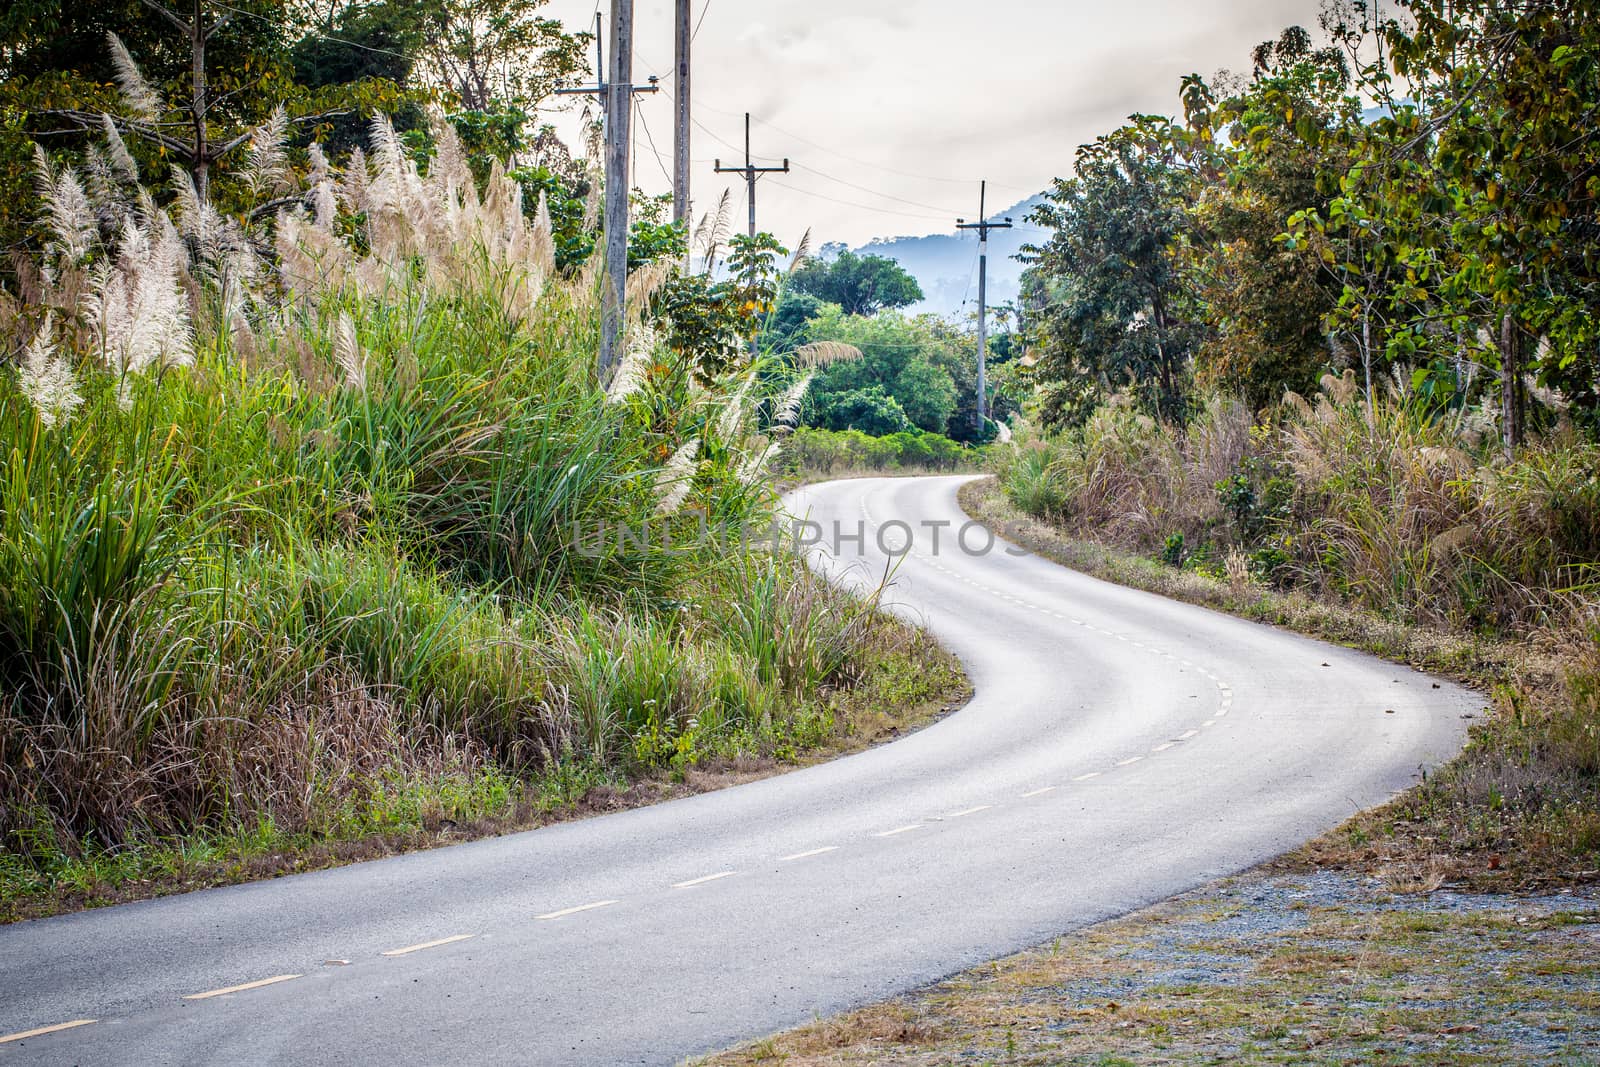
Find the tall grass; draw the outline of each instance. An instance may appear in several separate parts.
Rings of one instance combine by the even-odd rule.
[[[1314,404],[1292,396],[1270,420],[1259,425],[1239,403],[1214,398],[1183,433],[1116,405],[1101,409],[1075,434],[1025,447],[1003,471],[1008,495],[1024,511],[1072,523],[1114,543],[1222,574],[1231,560],[1273,584],[1304,588],[1402,621],[1506,634],[1546,629],[1579,633],[1585,612],[1600,598],[1600,446],[1569,429],[1559,430],[1508,458],[1462,420],[1438,417],[1396,397],[1377,404],[1370,417],[1346,381],[1329,378]]]
[[[181,184],[171,209],[124,179],[84,189],[69,167],[40,165],[54,236],[8,320],[22,363],[0,375],[0,874],[61,869],[72,858],[190,834],[349,834],[418,822],[420,805],[473,815],[505,803],[519,781],[566,766],[680,769],[707,755],[812,731],[828,694],[854,684],[885,623],[867,606],[839,597],[793,559],[724,557],[742,524],[763,528],[777,500],[761,475],[773,444],[757,431],[761,374],[740,366],[708,385],[665,350],[626,392],[594,379],[595,271],[556,276],[547,217],[498,172],[474,185],[447,124],[435,125],[436,153],[419,166],[380,121],[370,151],[339,173],[317,154],[301,199],[264,223],[227,219]],[[703,522],[735,533],[671,552],[596,535],[619,526]],[[633,320],[634,344],[650,345],[649,324]]]

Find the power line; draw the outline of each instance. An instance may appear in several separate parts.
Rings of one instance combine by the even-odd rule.
[[[776,182],[777,186],[788,191],[846,206],[872,211],[878,214],[925,220],[943,219],[945,217],[889,210],[874,206],[841,199],[781,182]]]
[[[907,172],[850,156],[782,128],[768,120],[758,119],[756,121],[772,130],[848,162],[908,178],[970,186],[976,179],[971,180]],[[1020,186],[1000,185],[996,187],[1031,196],[1036,194],[1039,190],[1030,191]],[[702,105],[709,110],[733,117],[737,114],[707,105]]]
[[[635,98],[634,103],[636,114],[648,144],[664,176],[670,184],[672,180],[672,176],[668,171],[660,151],[655,144],[640,101]],[[635,173],[635,187],[639,184]]]
[[[795,168],[807,171],[825,179],[841,184],[865,193],[911,206],[946,213],[947,209],[875,190],[821,171],[816,168],[802,164],[796,163]]]

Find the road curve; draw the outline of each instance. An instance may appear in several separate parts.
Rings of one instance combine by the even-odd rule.
[[[0,1044],[0,1064],[668,1063],[888,995],[1243,868],[1292,846],[1398,791],[1459,748],[1474,694],[1358,653],[1098,581],[995,545],[974,527],[959,547],[958,478],[852,480],[816,486],[791,499],[842,551],[818,563],[848,582],[880,574],[911,533],[911,550],[895,568],[888,600],[924,623],[967,664],[977,695],[963,711],[896,743],[772,779],[629,812],[344,868],[0,928],[0,1037],[95,1020]]]

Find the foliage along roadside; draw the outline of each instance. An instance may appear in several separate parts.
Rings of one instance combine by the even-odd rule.
[[[1491,443],[1475,466],[1465,442],[1397,407],[1379,407],[1375,440],[1352,382],[1341,381],[1316,406],[1285,414],[1282,425],[1256,427],[1241,403],[1215,402],[1181,435],[1123,407],[1099,413],[1076,436],[1025,445],[1003,465],[999,482],[963,488],[964,506],[1038,552],[1096,576],[1290,628],[1467,681],[1490,694],[1495,709],[1473,729],[1467,752],[1404,796],[1306,847],[1309,863],[1392,869],[1422,885],[1454,880],[1486,889],[1594,880],[1600,859],[1600,635],[1596,627],[1592,538],[1600,502],[1591,445],[1570,441],[1506,461]]]
[[[631,281],[627,352],[613,380],[597,384],[593,365],[599,288],[592,260],[564,273],[545,203],[525,211],[519,184],[495,165],[478,177],[451,124],[437,115],[421,161],[386,120],[343,168],[313,148],[303,182],[284,164],[282,113],[252,133],[252,185],[274,198],[274,214],[223,212],[179,170],[168,209],[124,162],[90,179],[41,155],[36,169],[49,237],[8,324],[25,342],[18,368],[0,375],[0,875],[10,909],[43,906],[294,866],[261,858],[288,848],[338,856],[336,843],[377,837],[426,842],[429,826],[516,819],[546,805],[552,784],[685,775],[707,760],[786,760],[871,730],[868,695],[904,710],[944,697],[953,682],[931,645],[815,577],[792,554],[723,551],[746,526],[764,527],[777,503],[764,475],[805,385],[784,386],[742,352],[781,274],[775,241],[731,241],[733,274],[704,299],[717,324],[710,342],[676,343],[674,317],[647,318],[653,292],[675,274],[669,263],[646,264]],[[791,357],[801,368],[850,354],[841,347]],[[102,159],[122,160],[116,127],[107,126]]]
[[[1178,118],[1142,114],[1080,149],[1072,177],[1057,180],[1031,219],[1049,233],[1034,249],[1023,283],[1043,422],[1053,428],[1078,426],[1112,395],[1127,393],[1145,413],[1181,425],[1214,390],[1242,397],[1256,410],[1277,402],[1286,389],[1309,394],[1322,374],[1354,370],[1369,408],[1396,387],[1421,410],[1447,416],[1470,410],[1489,421],[1508,449],[1565,418],[1593,432],[1600,421],[1600,364],[1595,359],[1597,192],[1593,176],[1600,153],[1600,41],[1590,6],[1581,0],[1506,5],[1487,0],[1403,0],[1395,5],[1328,5],[1319,40],[1297,26],[1255,49],[1248,77],[1183,78]]]

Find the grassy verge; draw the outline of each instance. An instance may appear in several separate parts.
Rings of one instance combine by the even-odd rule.
[[[1301,592],[1273,590],[1254,581],[1222,581],[1098,543],[1076,540],[1016,509],[993,479],[969,483],[960,492],[963,508],[1029,550],[1096,577],[1303,633],[1457,679],[1484,690],[1493,700],[1492,712],[1473,727],[1466,751],[1427,782],[1386,806],[1361,814],[1294,854],[1301,864],[1378,872],[1391,882],[1427,889],[1454,883],[1482,890],[1526,890],[1593,881],[1600,869],[1600,770],[1591,757],[1600,709],[1593,652],[1546,634],[1520,639],[1497,639],[1404,623],[1323,601]]]
[[[314,867],[509,829],[738,780],[905,729],[956,698],[958,672],[931,644],[811,573],[797,557],[748,545],[744,534],[767,529],[779,505],[766,469],[800,396],[768,370],[800,354],[744,359],[742,342],[673,345],[675,314],[718,314],[720,295],[652,303],[670,272],[664,261],[637,272],[625,350],[614,369],[596,367],[599,288],[593,271],[558,266],[550,216],[498,168],[474,177],[451,125],[435,116],[424,160],[382,120],[342,174],[319,163],[307,186],[216,236],[223,212],[193,196],[176,200],[126,181],[82,183],[71,167],[42,166],[49,231],[26,302],[0,301],[0,338],[26,358],[0,370],[0,920]],[[766,245],[739,250],[742,308],[764,306],[783,269]]]
[[[1533,899],[1446,891],[1423,898],[1393,895],[1379,880],[1339,873],[1255,874],[1212,886],[956,976],[925,990],[769,1038],[705,1061],[722,1067],[769,1063],[798,1065],[1069,1064],[1100,1065],[1192,1063],[1317,1064],[1473,1064],[1593,1062],[1600,1049],[1600,959],[1593,950],[1600,927],[1600,901],[1588,894]]]
[[[79,849],[41,867],[0,852],[0,924],[206,888],[282,876],[536,828],[550,823],[618,811],[736,785],[858,751],[927,725],[966,702],[971,692],[958,661],[926,634],[880,614],[860,654],[865,665],[856,684],[831,692],[771,725],[731,736],[676,767],[631,769],[575,758],[562,759],[537,774],[519,778],[489,767],[395,782],[342,821],[316,830],[279,828],[268,818],[248,827],[156,839],[109,850]]]

